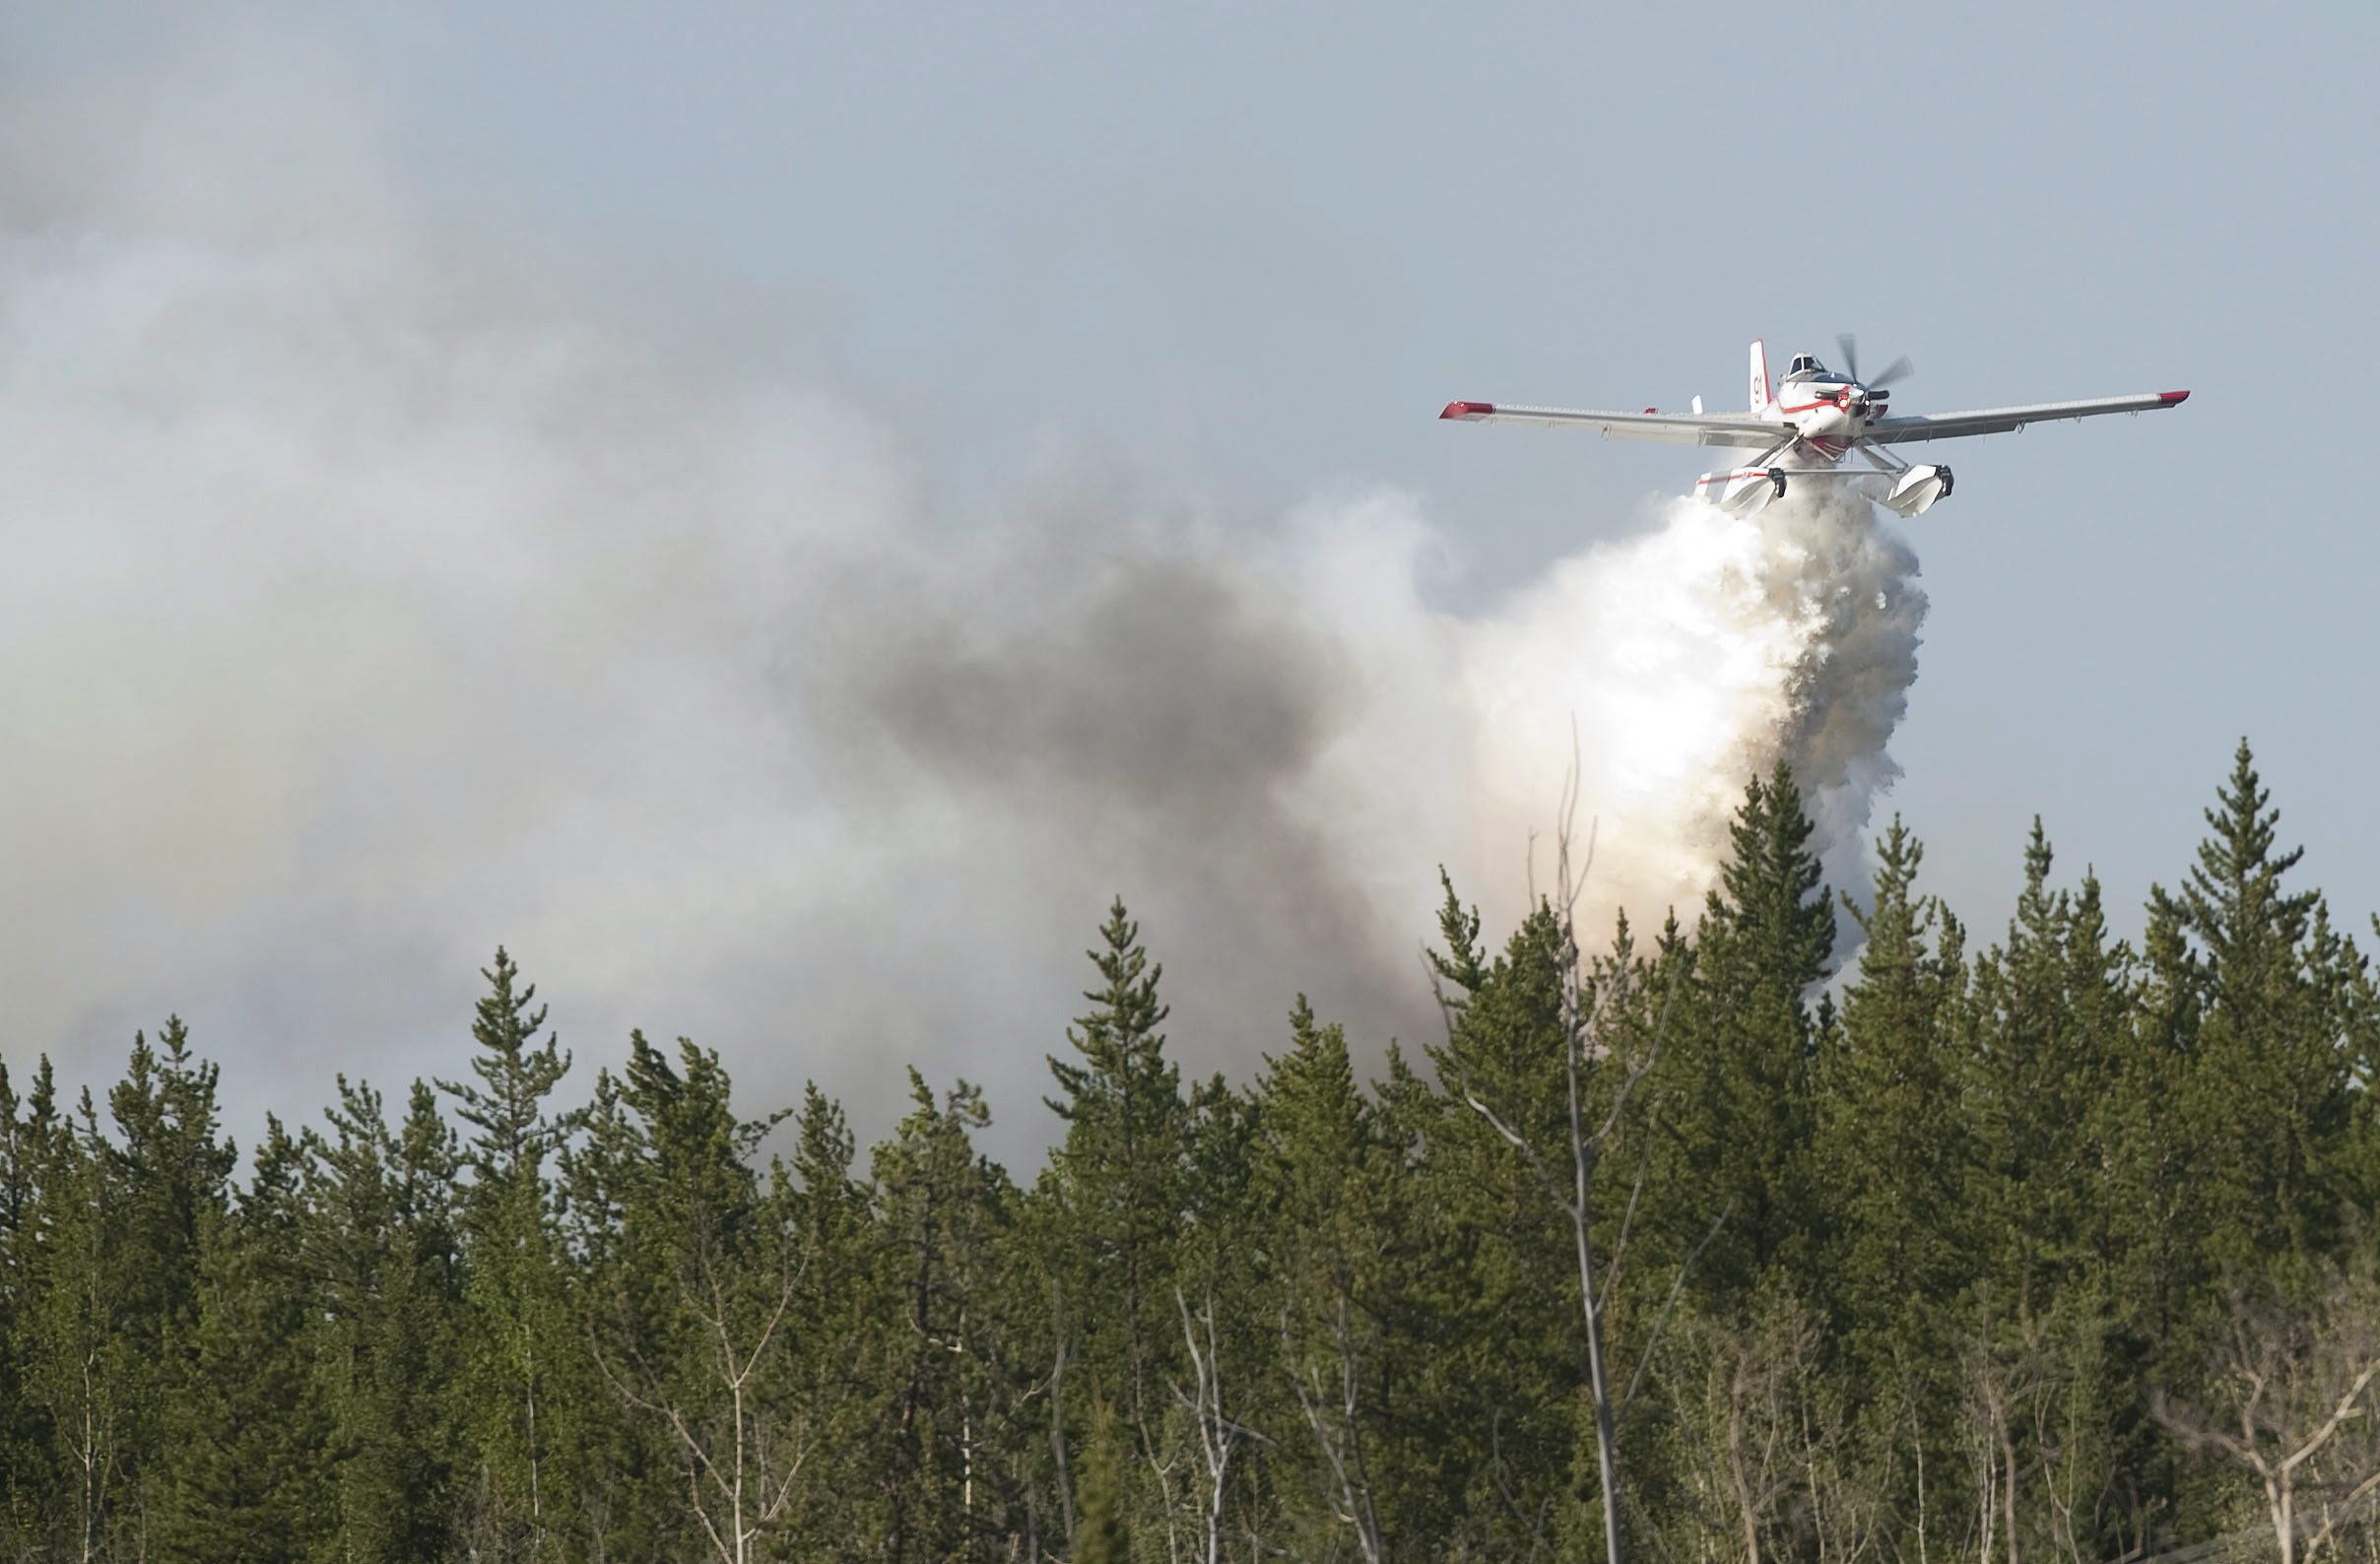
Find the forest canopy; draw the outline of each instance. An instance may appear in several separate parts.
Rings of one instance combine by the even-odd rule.
[[[2065,880],[2036,822],[2014,920],[1981,943],[1921,882],[1921,844],[1895,820],[1856,900],[1822,884],[1800,793],[1782,770],[1748,787],[1719,887],[1660,924],[1575,933],[1558,894],[1494,939],[1449,883],[1431,953],[1445,1029],[1385,1053],[1292,999],[1254,1079],[1184,1079],[1168,1048],[1161,967],[1120,899],[1097,930],[1084,1008],[1038,1082],[997,1082],[1003,1111],[1056,1114],[1047,1162],[1018,1176],[977,1149],[992,1107],[982,1084],[911,1077],[910,1111],[864,1153],[836,1102],[741,1103],[714,1049],[635,1035],[588,1080],[505,950],[485,970],[468,1075],[381,1087],[343,1078],[318,1120],[230,1142],[219,1073],[179,1018],[141,1038],[104,1097],[62,1100],[48,1060],[0,1062],[0,1556],[30,1560],[1204,1560],[1569,1559],[1604,1555],[1607,1449],[1617,1545],[1647,1564],[2131,1561],[2203,1545],[2287,1559],[2375,1548],[2368,1518],[2380,1477],[2380,1291],[2369,1222],[2380,1188],[2380,1125],[2369,1088],[2380,1020],[2367,960],[2304,876],[2243,742],[2186,872],[2120,934],[2091,876]]]

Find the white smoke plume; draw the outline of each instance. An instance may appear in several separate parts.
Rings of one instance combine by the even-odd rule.
[[[0,121],[0,625],[8,808],[0,817],[0,1049],[16,1075],[47,1050],[73,1081],[106,1078],[135,1027],[183,1012],[240,1102],[310,1113],[339,1070],[383,1081],[459,1071],[477,966],[507,942],[587,1062],[612,1059],[631,1024],[719,1046],[760,1106],[815,1075],[875,1126],[902,1090],[901,1064],[987,1080],[1013,1151],[1045,1133],[1034,1103],[1087,972],[1080,953],[1113,891],[1129,897],[1166,970],[1177,1046],[1193,1069],[1245,1068],[1299,989],[1375,1040],[1436,1026],[1419,971],[1441,864],[1500,921],[1523,905],[1529,833],[1550,828],[1576,724],[1584,812],[1601,821],[1594,901],[1692,916],[1746,779],[1784,754],[1804,778],[1836,860],[1856,852],[1913,674],[1923,601],[1910,553],[1862,504],[1781,505],[1751,523],[1677,501],[1639,538],[1581,551],[1484,617],[1442,612],[1419,584],[1443,545],[1415,498],[1386,490],[1324,497],[1287,518],[1214,518],[1151,502],[1111,473],[1073,474],[998,503],[934,504],[920,460],[840,395],[686,356],[423,216],[388,173],[335,61],[245,43],[136,91],[17,96]]]
[[[1466,683],[1480,730],[1474,788],[1488,852],[1529,820],[1548,823],[1547,778],[1560,776],[1573,741],[1563,717],[1575,716],[1581,815],[1594,816],[1597,849],[1586,903],[1598,913],[1625,905],[1640,921],[1675,906],[1688,925],[1727,851],[1727,826],[1750,779],[1785,759],[1805,791],[1818,849],[1837,884],[1860,890],[1863,834],[1876,799],[1899,773],[1884,748],[1906,705],[1926,605],[1913,554],[1864,499],[1803,490],[1746,520],[1688,498],[1670,501],[1650,535],[1570,556],[1467,636]]]

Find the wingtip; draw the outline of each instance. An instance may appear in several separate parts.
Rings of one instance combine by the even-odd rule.
[[[2160,403],[2167,406],[2177,405],[2186,400],[2191,394],[2188,389],[2163,392],[2159,394]]]
[[[1475,421],[1492,414],[1494,409],[1492,404],[1482,402],[1456,401],[1448,403],[1439,416],[1441,420],[1456,420]]]

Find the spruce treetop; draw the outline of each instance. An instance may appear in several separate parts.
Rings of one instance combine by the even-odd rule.
[[[1049,1107],[1073,1123],[1086,1101],[1113,1099],[1130,1103],[1153,1091],[1178,1097],[1178,1072],[1163,1056],[1164,1035],[1158,1029],[1170,1011],[1157,997],[1163,966],[1152,962],[1139,941],[1139,927],[1118,895],[1100,932],[1101,947],[1085,952],[1106,983],[1103,988],[1086,991],[1083,997],[1095,1008],[1080,1017],[1066,1035],[1084,1061],[1074,1065],[1051,1056],[1048,1066],[1069,1100],[1044,1099]]]
[[[1744,802],[1730,827],[1732,854],[1706,903],[1706,934],[1718,932],[1760,976],[1787,987],[1797,1000],[1802,989],[1825,975],[1836,938],[1832,904],[1821,888],[1822,868],[1808,844],[1815,828],[1805,812],[1803,797],[1787,765],[1780,759],[1767,779],[1752,778]]]
[[[571,1057],[550,1033],[541,1047],[535,1041],[547,1018],[547,1008],[536,1004],[536,986],[520,981],[519,969],[500,945],[490,968],[482,970],[490,988],[476,1004],[472,1035],[480,1050],[471,1063],[480,1084],[437,1080],[438,1088],[457,1100],[457,1116],[480,1132],[470,1139],[466,1159],[481,1183],[535,1180],[545,1157],[560,1147],[585,1119],[583,1111],[548,1116],[545,1101],[571,1067]]]
[[[2233,771],[2217,792],[2217,807],[2203,813],[2213,834],[2200,844],[2197,865],[2190,871],[2179,897],[2182,926],[2205,945],[2219,978],[2232,968],[2249,968],[2238,975],[2251,978],[2267,963],[2301,945],[2320,897],[2318,891],[2282,892],[2281,879],[2303,859],[2303,847],[2276,852],[2279,810],[2270,807],[2271,791],[2262,785],[2248,742],[2243,737],[2235,752]]]

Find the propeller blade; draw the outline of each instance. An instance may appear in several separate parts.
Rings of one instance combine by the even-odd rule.
[[[1856,381],[1860,379],[1857,364],[1856,339],[1854,335],[1846,333],[1838,335],[1837,341],[1843,367],[1851,379]]]
[[[1872,379],[1864,382],[1873,389],[1880,389],[1888,386],[1913,372],[1913,364],[1905,355],[1895,359]]]

